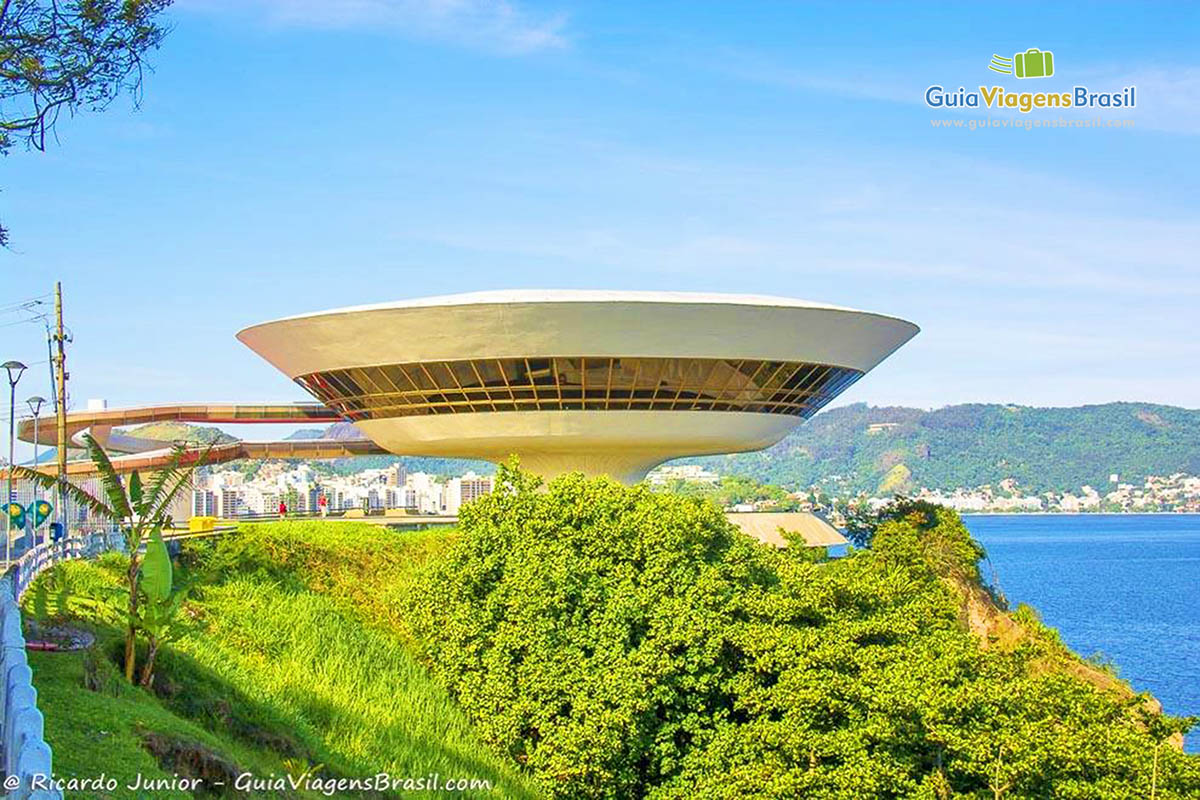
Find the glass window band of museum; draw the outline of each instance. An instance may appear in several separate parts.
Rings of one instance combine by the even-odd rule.
[[[775,413],[808,418],[864,373],[856,369],[812,363],[741,359],[618,357],[569,357],[498,358],[406,363],[331,370],[302,375],[295,380],[308,392],[352,421],[432,414],[550,410],[685,410]]]

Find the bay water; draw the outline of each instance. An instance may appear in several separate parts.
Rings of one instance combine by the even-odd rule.
[[[1045,623],[1058,630],[1066,644],[1082,656],[1099,655],[1117,668],[1118,675],[1140,691],[1149,691],[1162,702],[1168,714],[1200,716],[1200,514],[1018,514],[1014,515],[968,515],[963,518],[972,534],[987,550],[989,558],[981,566],[986,580],[997,583],[1013,607],[1022,602],[1034,606]],[[1200,753],[1200,725],[1186,737],[1185,749]]]

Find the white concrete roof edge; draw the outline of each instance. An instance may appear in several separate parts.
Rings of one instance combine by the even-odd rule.
[[[552,303],[641,303],[735,305],[814,309],[868,315],[897,321],[912,326],[915,334],[921,329],[914,323],[893,315],[807,300],[770,295],[673,291],[523,289],[491,290],[434,296],[353,306],[296,314],[248,325],[237,332],[237,337],[250,330],[283,322],[344,314],[376,311],[473,305],[498,305]]]

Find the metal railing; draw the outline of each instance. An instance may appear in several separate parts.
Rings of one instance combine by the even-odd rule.
[[[109,550],[124,550],[124,538],[119,532],[99,532],[34,546],[11,564],[0,580],[0,670],[3,676],[3,694],[0,698],[0,763],[4,774],[3,787],[5,800],[62,800],[62,791],[50,787],[52,751],[44,739],[44,718],[37,706],[37,692],[32,683],[32,673],[28,664],[19,605],[20,598],[40,573],[52,566],[67,560],[96,556]]]
[[[367,510],[357,506],[351,508],[331,509],[323,513],[318,510],[289,510],[285,515],[281,515],[276,512],[243,512],[221,519],[228,522],[262,522],[285,521],[317,519],[340,519],[357,520],[366,517],[384,517],[388,510],[397,511],[401,509],[387,509],[380,507],[373,507]],[[406,513],[400,516],[412,517],[431,516],[439,516],[435,515],[424,514],[412,509],[403,509]],[[354,516],[346,516],[349,511],[355,512]]]
[[[52,771],[52,752],[44,737],[44,718],[37,706],[37,692],[32,683],[32,673],[28,664],[19,603],[22,596],[39,574],[58,563],[69,560],[96,557],[106,552],[127,550],[124,534],[114,527],[35,546],[11,563],[0,579],[0,673],[4,677],[0,699],[0,766],[3,772],[3,800],[62,800],[63,792],[50,786]],[[228,532],[229,527],[205,535]]]
[[[47,544],[42,544],[29,549],[12,564],[8,573],[11,582],[10,593],[17,602],[37,576],[49,567],[62,561],[81,557],[84,549],[84,541],[76,537]]]

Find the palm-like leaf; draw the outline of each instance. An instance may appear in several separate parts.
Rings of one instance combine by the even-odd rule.
[[[152,510],[153,518],[159,522],[165,524],[169,516],[169,510],[171,505],[180,492],[192,484],[192,475],[191,470],[181,470],[175,477],[174,481],[162,494],[157,505]]]
[[[180,492],[186,487],[191,485],[194,470],[205,463],[214,444],[210,443],[204,451],[198,454],[189,450],[185,444],[177,444],[172,456],[172,466],[156,477],[155,484],[147,500],[148,517],[158,523],[166,520],[168,510]]]
[[[143,669],[142,684],[147,686],[151,679],[157,647],[172,629],[184,596],[184,591],[171,592],[172,572],[169,556],[161,536],[161,528],[169,519],[167,511],[178,494],[190,484],[195,468],[207,460],[213,444],[198,454],[183,443],[176,444],[167,465],[157,473],[148,488],[137,471],[130,475],[128,492],[106,452],[93,436],[85,433],[84,437],[90,457],[108,498],[107,503],[65,480],[61,482],[34,470],[15,468],[12,473],[47,487],[58,486],[81,505],[120,522],[124,528],[129,555],[128,587],[125,591],[128,607],[123,610],[127,626],[125,642],[126,677],[133,681],[136,639],[139,629],[150,637],[150,654]],[[139,556],[139,547],[147,530],[151,535],[146,554]],[[144,591],[144,604],[139,607],[138,599]],[[111,611],[120,610],[114,602]]]
[[[128,494],[132,509],[140,516],[144,515],[145,509],[143,486],[141,476],[139,471],[135,470],[131,473],[129,481]]]
[[[94,514],[114,519],[120,519],[119,514],[111,505],[82,488],[65,480],[61,482],[54,477],[29,468],[17,465],[12,468],[13,479],[27,480],[49,490],[60,490],[76,504],[85,507]]]
[[[141,588],[151,606],[163,603],[169,599],[172,587],[173,571],[169,554],[161,533],[161,526],[155,525],[151,531],[142,565]]]
[[[122,520],[130,519],[133,515],[124,486],[116,470],[104,449],[91,434],[87,433],[83,436],[90,457],[96,469],[109,500],[110,506]]]
[[[147,512],[158,505],[158,500],[167,485],[172,482],[172,478],[176,477],[181,464],[188,449],[186,443],[178,442],[173,445],[171,456],[167,465],[156,472],[153,480],[143,493],[143,504]],[[145,511],[142,516],[148,516]]]

